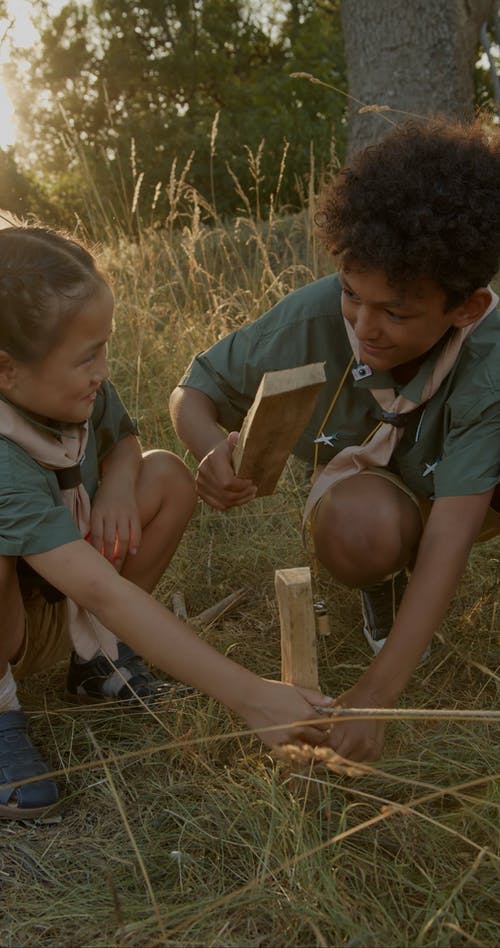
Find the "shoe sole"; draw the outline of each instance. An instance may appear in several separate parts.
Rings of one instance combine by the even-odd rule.
[[[117,698],[110,696],[94,696],[83,694],[79,695],[66,691],[65,696],[71,704],[97,707],[111,703],[118,708],[122,707],[125,708],[142,706],[142,702],[138,699],[132,696],[129,698]]]
[[[179,688],[180,693],[176,693],[175,689],[163,695],[160,695],[155,698],[141,698],[131,695],[130,698],[120,698],[109,696],[93,696],[85,694],[75,694],[65,690],[65,696],[71,704],[75,704],[98,707],[107,704],[113,704],[116,708],[133,709],[158,706],[165,703],[169,703],[173,700],[185,699],[195,693],[197,689],[190,689],[183,693]],[[190,686],[185,686],[187,690]]]
[[[365,626],[363,629],[363,633],[366,640],[374,654],[377,655],[382,649],[387,639],[385,637],[381,639],[377,640],[373,639],[368,629]]]
[[[363,630],[364,637],[375,655],[378,655],[386,643],[387,639],[385,638],[378,640],[374,640],[366,627],[364,627]],[[429,645],[419,660],[418,667],[424,664],[429,660],[431,653],[431,646]]]
[[[21,820],[35,819],[41,817],[46,816],[50,813],[54,812],[56,808],[60,806],[61,801],[39,808],[23,808],[16,805],[6,805],[0,804],[0,819]]]

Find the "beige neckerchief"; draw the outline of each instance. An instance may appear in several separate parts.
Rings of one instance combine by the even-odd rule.
[[[304,527],[315,505],[325,492],[336,483],[369,467],[386,467],[403,433],[404,427],[396,427],[393,423],[381,421],[370,440],[364,445],[348,446],[328,462],[313,484],[305,504],[303,519]],[[483,315],[479,320],[464,328],[455,330],[444,345],[423,388],[420,401],[416,402],[400,394],[395,397],[393,388],[369,390],[385,413],[406,414],[429,400],[435,393],[456,362],[465,340],[470,335],[498,304],[499,298],[489,287],[491,302]],[[351,325],[344,319],[346,330],[354,356],[359,363],[359,344]]]
[[[60,432],[60,436],[43,426],[31,422],[24,414],[20,414],[12,405],[2,399],[0,403],[0,434],[18,445],[42,467],[53,470],[61,470],[79,465],[83,458],[88,438],[88,421],[83,425],[68,426]],[[83,660],[90,660],[100,648],[112,659],[118,658],[117,638],[97,620],[93,615],[68,598],[68,613],[70,637],[77,653]],[[64,504],[69,510],[83,537],[87,535],[90,525],[90,500],[85,488],[82,482],[75,487],[61,490],[61,496]]]

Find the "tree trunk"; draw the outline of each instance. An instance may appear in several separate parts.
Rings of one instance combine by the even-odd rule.
[[[349,120],[349,153],[380,140],[390,127],[386,118],[397,121],[404,117],[381,111],[359,113],[363,105],[385,106],[414,114],[439,114],[458,119],[469,118],[473,113],[473,63],[478,44],[481,26],[491,12],[492,0],[360,0],[342,0],[341,13],[350,95],[361,102],[350,101]]]

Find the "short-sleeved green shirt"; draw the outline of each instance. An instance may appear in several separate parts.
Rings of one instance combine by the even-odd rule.
[[[313,462],[315,438],[352,355],[341,312],[341,288],[337,275],[325,277],[290,294],[259,319],[237,330],[195,357],[179,384],[201,390],[215,402],[220,423],[229,430],[238,429],[254,398],[264,372],[294,367],[312,362],[324,362],[327,380],[319,395],[313,415],[294,448],[294,453],[309,464]],[[467,338],[455,365],[432,399],[411,415],[389,465],[416,494],[430,498],[483,493],[496,486],[500,478],[500,314],[498,309],[490,313]],[[399,387],[390,372],[373,372],[371,376],[357,380],[349,373],[336,404],[323,429],[331,444],[319,444],[318,463],[324,464],[347,446],[359,444],[367,437],[381,417],[381,409],[368,389],[390,387],[417,402],[439,353],[439,345],[434,348],[411,382]]]
[[[55,472],[42,467],[25,451],[9,439],[0,436],[0,555],[21,556],[42,553],[81,538],[78,528],[63,501]],[[89,424],[89,437],[84,457],[81,463],[82,481],[91,499],[98,486],[100,463],[113,446],[127,434],[137,434],[137,427],[128,414],[111,382],[105,381],[98,392]],[[54,426],[51,430],[57,435],[61,429]]]

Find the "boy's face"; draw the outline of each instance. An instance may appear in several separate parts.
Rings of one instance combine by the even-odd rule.
[[[107,344],[113,328],[113,296],[108,286],[103,286],[102,290],[82,305],[81,309],[70,319],[67,329],[53,350],[39,362],[32,365],[15,362],[12,386],[4,394],[15,404],[44,421],[51,420],[75,424],[87,420],[92,413],[97,391],[103,381],[108,375]]]
[[[342,288],[342,311],[345,318],[351,325],[359,342],[361,361],[378,371],[390,370],[414,362],[416,368],[426,354],[456,321],[463,309],[458,307],[445,312],[446,297],[444,291],[430,278],[421,278],[403,288],[389,287],[384,271],[366,270],[349,267],[338,272]]]

